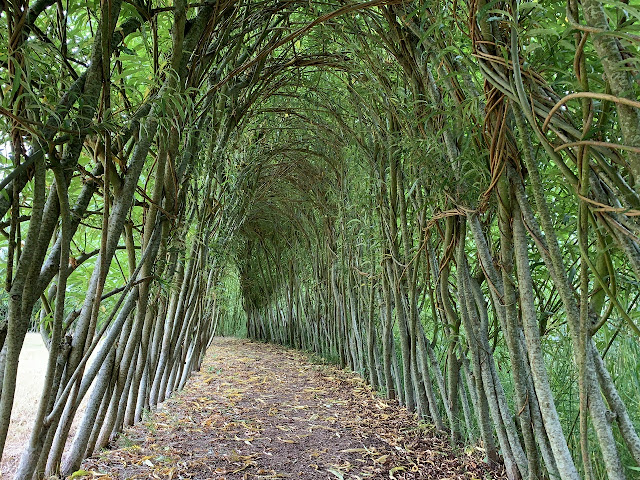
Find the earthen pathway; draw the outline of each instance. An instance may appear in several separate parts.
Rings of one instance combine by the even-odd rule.
[[[193,376],[186,387],[138,425],[126,431],[111,449],[84,461],[85,478],[118,479],[264,479],[287,478],[320,479],[382,479],[479,480],[503,478],[498,469],[490,470],[482,461],[478,451],[466,452],[461,448],[452,449],[446,441],[395,404],[378,396],[355,375],[330,366],[315,364],[304,354],[280,347],[237,339],[220,338],[215,340],[200,371]]]

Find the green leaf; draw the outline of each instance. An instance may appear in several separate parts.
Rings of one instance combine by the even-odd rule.
[[[535,37],[552,36],[560,38],[560,32],[554,29],[548,28],[534,28],[526,32],[529,37]]]
[[[91,473],[90,471],[82,470],[78,470],[74,472],[73,472],[69,478],[71,479],[75,479],[91,475]]]

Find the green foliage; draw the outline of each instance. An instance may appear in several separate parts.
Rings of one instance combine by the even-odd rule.
[[[291,3],[220,6],[180,63],[173,62],[172,48],[208,4],[189,5],[185,32],[177,32],[173,2],[123,3],[114,32],[136,23],[114,47],[104,82],[82,85],[82,95],[65,103],[76,80],[91,69],[101,17],[99,2],[45,8],[13,51],[5,40],[0,48],[0,170],[6,177],[31,155],[42,152],[47,194],[56,203],[53,169],[68,160],[66,194],[73,209],[92,184],[89,207],[80,211],[70,248],[71,271],[65,293],[63,334],[72,334],[86,298],[88,279],[101,270],[97,254],[115,234],[120,248],[103,272],[103,297],[126,286],[146,246],[148,214],[160,210],[163,232],[160,257],[151,268],[153,308],[163,308],[181,290],[172,273],[194,263],[200,291],[188,305],[221,335],[248,336],[295,346],[374,378],[387,361],[394,361],[391,383],[377,386],[383,392],[395,381],[412,396],[408,363],[426,377],[458,381],[455,360],[471,358],[477,337],[464,321],[464,268],[457,257],[457,243],[479,289],[478,312],[486,306],[489,357],[496,364],[510,413],[518,412],[513,366],[528,359],[511,358],[507,332],[497,312],[504,307],[486,269],[493,266],[501,279],[519,288],[518,270],[502,263],[506,229],[521,213],[511,211],[518,186],[535,222],[525,214],[529,263],[543,358],[558,415],[575,459],[580,459],[578,365],[566,302],[583,298],[590,324],[602,323],[592,336],[630,413],[640,411],[639,347],[628,321],[638,323],[637,212],[640,206],[633,163],[637,140],[626,138],[620,98],[612,98],[612,86],[596,41],[614,37],[621,60],[615,67],[629,82],[628,101],[639,97],[638,7],[624,2],[602,2],[610,30],[590,31],[580,6],[572,19],[565,2],[492,2],[417,2],[363,9],[334,17],[299,36],[292,32],[347,4]],[[0,243],[1,279],[17,268],[20,251],[30,230],[43,228],[30,222],[36,204],[32,167],[28,167],[23,187],[3,190],[0,204],[16,193],[15,205],[7,208]],[[133,245],[126,245],[120,230],[111,234],[123,186],[139,148],[145,159],[125,221],[132,227]],[[31,327],[53,332],[55,296],[54,279],[31,315]],[[494,264],[484,266],[468,222],[478,217]],[[436,361],[418,368],[415,351],[423,330]],[[112,318],[119,294],[100,300],[97,328]],[[539,203],[533,175],[540,174],[543,200],[549,205],[551,226],[536,238],[547,207]],[[592,424],[587,431],[597,479],[604,477]],[[549,243],[556,240],[561,254],[554,276],[548,269]],[[45,247],[48,256],[63,226],[56,208],[51,209],[55,228]],[[614,429],[624,465],[635,471],[619,431]],[[586,286],[581,284],[581,270],[588,259],[597,262],[602,273],[588,267]],[[446,416],[449,391],[442,391],[434,409]],[[111,144],[111,175],[103,174],[105,145]],[[13,25],[8,13],[0,16],[3,41]],[[478,436],[473,419],[461,432],[461,438]],[[517,298],[515,324],[522,329],[522,300]],[[586,91],[589,95],[558,103],[566,94]],[[167,178],[158,180],[159,165],[167,160]],[[570,300],[558,291],[566,275]],[[518,112],[525,112],[525,130],[517,125]],[[576,194],[591,181],[586,200]],[[588,209],[587,229],[579,213]],[[548,115],[552,121],[545,132],[542,125]],[[604,277],[608,294],[595,278]],[[522,83],[513,68],[520,63]]]

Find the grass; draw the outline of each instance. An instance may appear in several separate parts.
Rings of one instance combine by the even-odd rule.
[[[48,358],[48,351],[42,341],[40,334],[29,332],[26,336],[22,351],[20,355],[17,376],[17,383],[9,429],[4,451],[0,466],[0,478],[12,478],[18,466],[24,445],[28,443],[42,392]],[[70,439],[72,439],[76,429],[76,425],[82,417],[90,392],[88,392],[78,410],[71,430]]]
[[[0,478],[11,478],[19,462],[23,446],[28,442],[33,420],[36,414],[44,382],[45,372],[48,356],[48,352],[41,339],[40,335],[36,333],[28,333],[20,356],[15,397],[8,435],[2,460],[0,464]]]

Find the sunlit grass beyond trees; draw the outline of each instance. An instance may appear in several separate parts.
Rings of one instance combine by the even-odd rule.
[[[488,462],[501,462],[510,479],[631,479],[640,476],[640,190],[640,11],[634,2],[403,1],[323,2],[106,0],[88,3],[20,0],[0,6],[0,273],[5,288],[0,319],[0,455],[4,449],[15,404],[18,361],[28,331],[40,333],[49,351],[39,406],[15,476],[21,480],[75,472],[83,458],[100,449],[184,384],[216,334],[239,335],[307,350],[361,374],[380,394],[396,400],[458,444],[481,448]]]

